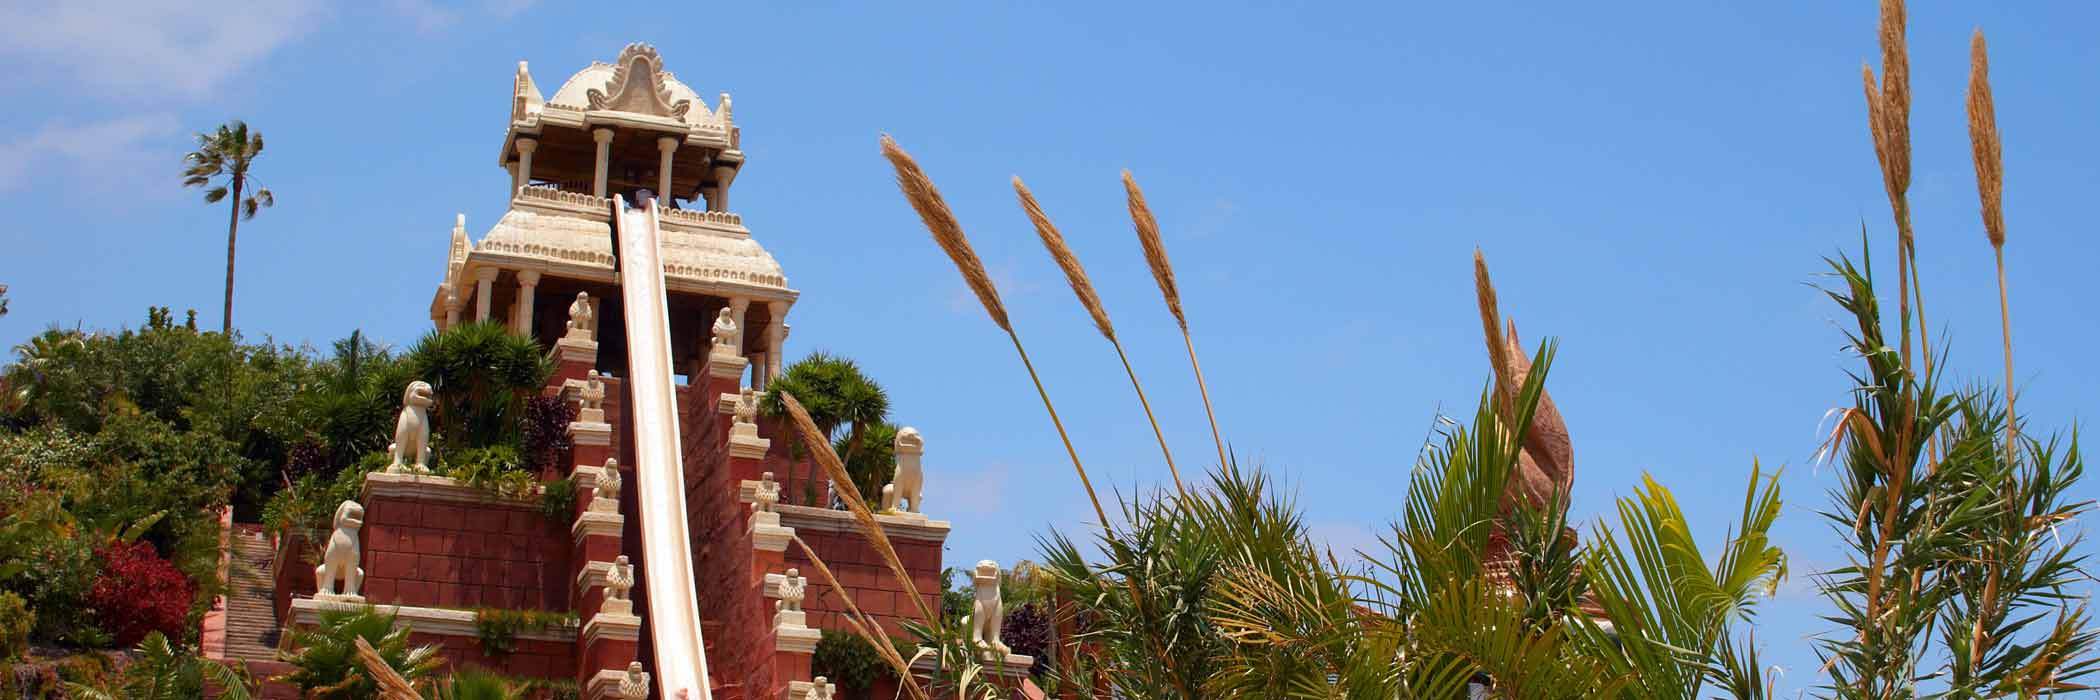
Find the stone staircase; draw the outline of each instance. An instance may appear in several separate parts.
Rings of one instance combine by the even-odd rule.
[[[226,599],[226,624],[225,657],[229,660],[240,660],[252,662],[273,662],[280,633],[280,625],[273,608],[273,577],[271,569],[274,554],[270,538],[258,525],[236,524],[230,536],[232,567]]]

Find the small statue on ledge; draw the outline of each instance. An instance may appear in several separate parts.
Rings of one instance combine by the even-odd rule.
[[[798,568],[789,568],[786,572],[779,590],[781,597],[776,603],[776,611],[793,612],[801,612],[806,593],[806,579],[799,575]]]
[[[363,523],[364,510],[360,503],[346,499],[336,510],[333,521],[334,530],[323,553],[321,565],[315,568],[315,575],[318,583],[317,598],[358,598],[364,572],[360,567],[360,549],[359,532]],[[337,580],[342,579],[342,587],[337,587]]]
[[[760,402],[760,396],[757,391],[746,386],[740,390],[733,408],[733,419],[735,425],[755,424]]]
[[[589,296],[586,292],[579,292],[568,309],[569,317],[564,338],[569,338],[588,341],[594,339],[594,313]]]
[[[609,458],[594,479],[592,499],[587,509],[592,512],[609,513],[619,513],[619,503],[623,482],[616,459]]]
[[[604,414],[602,406],[606,391],[601,375],[598,370],[594,369],[589,371],[578,392],[580,406],[578,420],[587,423],[604,423]]]
[[[810,693],[806,696],[805,700],[834,700],[836,686],[829,681],[826,676],[817,676],[813,679]]]
[[[391,463],[385,470],[389,473],[429,473],[430,445],[430,427],[428,411],[435,403],[433,387],[425,381],[412,381],[404,390],[401,410],[398,415],[393,444],[389,445]]]
[[[615,560],[606,576],[606,600],[629,601],[630,592],[635,582],[635,575],[631,563],[626,555],[619,555]]]
[[[1002,657],[1011,651],[1000,639],[1003,623],[1002,615],[1001,578],[1000,570],[996,562],[991,560],[983,560],[977,563],[972,577],[975,590],[975,599],[972,611],[972,627],[970,640],[973,647],[984,647]]]
[[[717,356],[730,357],[738,356],[737,347],[741,336],[739,324],[733,317],[733,310],[729,308],[722,308],[712,326],[713,345],[709,354]]]
[[[647,700],[650,692],[651,674],[647,673],[639,661],[629,663],[624,677],[619,684],[620,696],[626,700]]]
[[[773,472],[764,472],[761,479],[754,489],[753,511],[757,513],[773,513],[781,495],[781,485],[773,479]]]
[[[899,429],[893,442],[894,468],[892,483],[884,486],[882,490],[882,507],[884,511],[922,513],[922,500],[924,488],[924,476],[921,461],[924,449],[923,439],[915,429],[907,426]]]

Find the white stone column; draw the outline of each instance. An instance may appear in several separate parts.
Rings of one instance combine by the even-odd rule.
[[[529,185],[531,181],[533,155],[536,150],[537,143],[536,139],[520,138],[515,141],[515,147],[519,156],[516,167],[513,193],[514,197],[518,190]]]
[[[542,274],[537,270],[522,270],[517,273],[518,281],[518,299],[515,305],[517,311],[513,321],[513,332],[530,337],[532,336],[536,286]]]
[[[729,303],[732,317],[738,325],[739,332],[734,350],[737,356],[746,356],[744,340],[748,308],[751,300],[743,297],[731,297]]]
[[[456,293],[448,293],[445,299],[445,311],[444,322],[439,331],[447,330],[458,325],[464,303]]]
[[[730,184],[735,174],[735,168],[727,165],[716,165],[714,171],[717,181],[714,197],[709,200],[709,211],[729,212],[729,194]]]
[[[657,198],[664,208],[669,208],[669,204],[676,199],[671,189],[674,159],[675,153],[679,143],[677,138],[663,135],[656,140],[660,153],[658,187],[656,191]]]
[[[593,138],[596,143],[596,154],[593,195],[602,198],[607,196],[607,183],[610,152],[610,144],[614,134],[613,129],[600,127],[592,131]]]
[[[490,320],[492,301],[493,283],[501,271],[493,267],[481,267],[476,270],[477,285],[475,298],[476,308],[476,322],[484,322]]]
[[[767,335],[768,349],[766,357],[766,376],[768,380],[779,375],[781,371],[782,359],[785,354],[783,346],[786,337],[785,318],[789,305],[787,301],[769,301],[768,306],[771,316]]]

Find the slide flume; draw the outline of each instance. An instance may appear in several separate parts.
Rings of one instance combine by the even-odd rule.
[[[645,200],[630,209],[623,198],[615,198],[615,222],[629,358],[627,384],[631,389],[629,412],[633,429],[628,438],[636,448],[636,488],[655,664],[652,671],[662,699],[673,700],[684,689],[686,700],[711,700],[689,543],[680,436],[672,368],[665,285],[660,258],[658,217],[654,202]]]

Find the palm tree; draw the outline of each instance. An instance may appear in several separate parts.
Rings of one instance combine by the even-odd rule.
[[[769,382],[763,407],[768,415],[785,415],[784,405],[780,397],[783,392],[794,395],[809,413],[812,420],[827,439],[835,439],[838,428],[848,426],[841,452],[842,460],[850,464],[861,447],[869,428],[886,420],[889,406],[886,393],[879,384],[864,374],[852,360],[820,351],[791,364],[778,377]],[[804,490],[813,493],[816,466],[811,463],[809,484]]]
[[[237,228],[240,220],[253,218],[259,210],[274,205],[274,197],[269,189],[253,185],[252,166],[264,147],[262,135],[257,131],[251,131],[244,122],[237,120],[219,126],[215,132],[195,134],[199,149],[185,155],[184,187],[209,187],[204,198],[207,203],[230,200],[225,294],[221,332],[230,334],[233,298]],[[222,178],[224,183],[214,186],[213,182]]]

